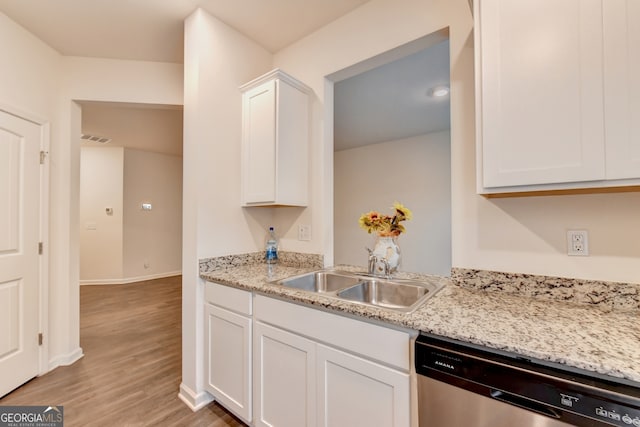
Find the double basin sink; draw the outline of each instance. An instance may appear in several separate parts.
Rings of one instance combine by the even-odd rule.
[[[443,284],[424,281],[401,279],[389,279],[342,271],[325,269],[275,281],[274,283],[285,287],[292,288],[352,302],[403,312],[411,312],[442,288]]]

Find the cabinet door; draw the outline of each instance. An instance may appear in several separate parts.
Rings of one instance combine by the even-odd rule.
[[[477,136],[481,158],[479,177],[484,188],[600,180],[605,178],[603,109],[602,0],[477,0],[476,5],[476,34],[477,112]]]
[[[636,0],[606,0],[604,4],[604,51],[605,65],[604,72],[607,163],[607,179],[640,178],[640,19],[640,2]]]
[[[344,426],[355,427],[368,427],[372,426],[383,427],[410,427],[410,384],[409,375],[329,347],[317,345],[318,371],[318,425],[322,427]]]
[[[242,142],[243,159],[242,166],[244,203],[262,203],[275,201],[276,193],[276,82],[271,80],[249,90],[243,94],[243,123]]]
[[[299,336],[259,322],[255,322],[254,383],[255,409],[255,426],[288,427],[308,427],[315,426],[316,391],[315,370],[315,343]]]
[[[224,406],[246,422],[250,423],[252,412],[251,385],[251,360],[252,347],[251,334],[252,324],[251,319],[207,303],[205,308],[206,318],[206,359],[205,363],[206,383],[205,388]]]

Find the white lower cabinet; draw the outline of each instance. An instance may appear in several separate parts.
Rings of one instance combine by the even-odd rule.
[[[411,408],[410,349],[413,332],[389,328],[258,295],[254,299],[254,410],[255,426],[284,427],[360,427],[408,427],[412,425]]]
[[[252,376],[252,320],[250,316],[251,310],[251,293],[212,283],[207,283],[205,292],[207,301],[205,308],[205,373],[206,377],[205,388],[217,401],[244,421],[248,423],[252,422],[252,390],[251,386]]]
[[[409,374],[397,371],[362,358],[322,345],[317,345],[317,357],[318,400],[319,410],[318,425],[324,427],[340,426],[359,427],[382,426],[410,426],[410,383]]]
[[[205,284],[205,389],[222,405],[252,427],[406,427],[418,425],[411,409],[411,402],[416,393],[411,366],[411,350],[417,331],[388,327],[292,303],[213,283]]]
[[[315,354],[316,350],[314,342],[294,334],[256,321],[254,331],[255,342],[254,351],[254,364],[255,426],[266,427],[287,427],[316,426],[315,419],[316,384],[315,379],[316,367]]]

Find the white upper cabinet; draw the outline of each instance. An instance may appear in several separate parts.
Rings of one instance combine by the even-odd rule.
[[[605,63],[604,72],[606,96],[605,101],[605,123],[607,147],[606,167],[608,179],[623,179],[640,177],[640,2],[636,0],[608,0],[603,3],[604,20],[604,57]]]
[[[614,180],[640,177],[640,82],[631,79],[640,71],[638,50],[640,15],[638,2],[634,0],[479,0],[475,3],[476,89],[476,108],[478,179],[478,193],[492,193],[622,186],[635,183]]]
[[[266,206],[273,205],[306,206],[308,202],[308,168],[309,122],[309,96],[311,92],[308,87],[280,70],[277,69],[244,85],[240,89],[242,93],[242,202],[243,206]]]

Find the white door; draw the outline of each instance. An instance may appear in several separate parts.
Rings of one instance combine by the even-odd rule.
[[[252,350],[251,335],[251,318],[243,316],[213,305],[207,304],[205,308],[206,318],[206,344],[207,358],[205,362],[206,382],[205,387],[214,397],[218,401],[247,423],[251,423],[251,401],[251,354]]]
[[[602,14],[602,0],[478,0],[476,49],[479,49],[481,61],[477,71],[481,73],[480,138],[482,145],[482,170],[484,187],[497,187],[601,180],[605,178],[603,105]]]
[[[254,323],[254,379],[255,427],[315,427],[316,410],[315,351],[315,343],[305,338],[259,322]]]
[[[272,80],[248,91],[243,96],[243,123],[242,148],[244,157],[242,167],[243,181],[243,203],[251,203],[274,202],[276,195],[276,120],[276,82]]]
[[[640,78],[640,48],[640,3],[636,0],[608,0],[603,3],[604,47],[605,66],[604,71],[605,103],[605,114],[607,179],[640,178]]]
[[[410,379],[408,374],[323,345],[317,345],[318,381],[318,426],[323,427],[345,426],[354,427],[407,427],[411,426],[410,399]]]
[[[39,156],[41,141],[41,129],[39,125],[0,111],[0,396],[4,395],[38,374],[39,347],[38,342],[39,314],[39,257],[38,252],[40,213],[40,177]]]

